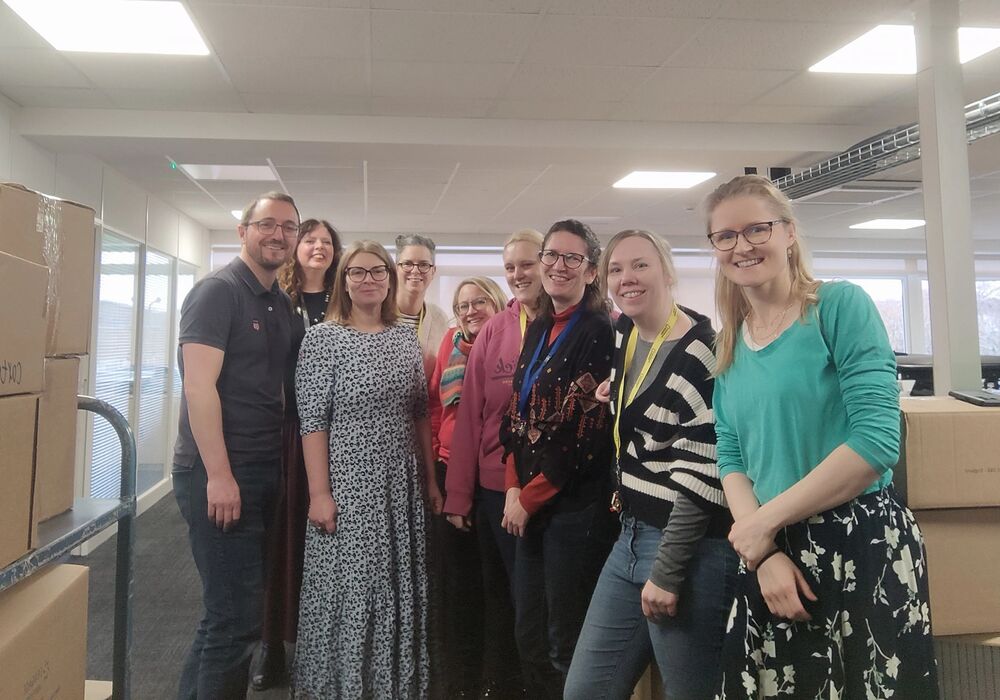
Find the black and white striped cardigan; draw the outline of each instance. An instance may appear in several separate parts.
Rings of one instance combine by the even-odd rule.
[[[704,510],[715,515],[708,534],[720,536],[726,533],[731,522],[725,502],[716,461],[716,439],[712,406],[714,360],[714,332],[708,318],[682,306],[683,311],[694,320],[694,325],[675,345],[649,387],[641,392],[625,410],[620,420],[621,450],[617,466],[620,496],[625,510],[637,518],[656,527],[665,527],[677,494],[682,493]],[[623,315],[617,321],[615,331],[615,354],[611,378],[611,412],[618,415],[617,402],[627,340],[633,326],[629,318]]]

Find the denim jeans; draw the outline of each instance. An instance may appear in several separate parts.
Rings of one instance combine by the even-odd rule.
[[[614,532],[609,523],[609,515],[603,504],[593,503],[580,511],[556,513],[529,522],[526,533],[517,543],[515,566],[515,634],[528,696],[534,700],[558,700],[562,698],[565,679],[596,581],[611,544]]]
[[[207,474],[200,457],[190,469],[175,467],[173,473],[174,492],[181,513],[188,525],[192,554],[201,578],[204,612],[182,670],[178,695],[179,700],[243,700],[247,692],[249,666],[254,647],[260,639],[263,615],[264,567],[266,532],[272,524],[281,480],[280,460],[235,465],[233,475],[240,489],[241,513],[239,521],[225,533],[209,519],[207,513]]]
[[[738,558],[726,539],[706,538],[700,541],[680,591],[677,615],[658,622],[648,621],[641,612],[641,591],[647,581],[659,547],[662,530],[629,517],[624,517],[622,531],[601,573],[576,649],[565,690],[565,700],[627,699],[650,661],[655,658],[664,683],[664,697],[668,700],[698,700],[712,697],[720,679],[720,656],[725,627],[733,601]]]

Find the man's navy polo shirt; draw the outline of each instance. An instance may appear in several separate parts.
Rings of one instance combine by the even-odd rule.
[[[178,363],[182,378],[184,374],[181,346],[186,343],[197,343],[221,349],[225,354],[217,386],[221,402],[223,435],[230,462],[234,467],[242,463],[272,460],[280,457],[283,414],[283,384],[290,358],[292,334],[292,307],[288,296],[274,283],[270,290],[264,288],[243,260],[237,257],[225,267],[208,275],[195,284],[182,305],[179,334]],[[175,468],[191,468],[199,452],[191,432],[186,399],[183,395],[174,458]]]

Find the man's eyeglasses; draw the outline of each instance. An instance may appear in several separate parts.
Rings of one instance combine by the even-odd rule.
[[[416,262],[407,260],[396,263],[399,267],[406,272],[411,272],[415,267],[421,274],[425,274],[433,268],[435,264],[424,261]]]
[[[461,302],[454,307],[456,314],[460,316],[464,316],[472,310],[481,311],[485,309],[491,300],[485,297],[481,297],[468,302]]]
[[[786,219],[777,219],[777,220],[753,223],[739,231],[731,230],[723,230],[707,234],[713,247],[720,251],[729,251],[736,247],[739,236],[743,236],[744,240],[752,246],[761,245],[768,242],[772,234],[774,225],[778,223],[787,223]]]
[[[559,253],[553,250],[544,250],[539,253],[539,260],[548,267],[554,266],[561,257],[566,267],[570,269],[577,269],[587,260],[586,256],[575,253]]]
[[[270,235],[279,227],[285,237],[293,237],[297,236],[299,229],[299,225],[290,221],[279,224],[275,219],[264,219],[260,220],[248,222],[246,226],[256,226],[259,232],[265,235]]]
[[[389,273],[389,268],[385,265],[380,265],[369,269],[357,266],[353,266],[346,268],[346,275],[352,282],[359,283],[363,282],[366,277],[370,275],[372,280],[377,282],[386,280]]]

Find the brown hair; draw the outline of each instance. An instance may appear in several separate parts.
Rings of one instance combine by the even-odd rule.
[[[817,290],[820,284],[812,275],[805,258],[805,250],[799,233],[798,224],[791,202],[786,195],[767,178],[757,175],[743,175],[735,178],[720,186],[707,197],[704,203],[707,233],[711,233],[711,216],[717,206],[728,199],[744,196],[754,197],[763,200],[771,208],[775,215],[796,228],[796,235],[789,249],[788,265],[791,278],[791,291],[793,299],[798,299],[800,304],[799,317],[804,317],[811,305],[817,303]],[[728,279],[717,266],[715,288],[716,304],[722,326],[716,338],[717,369],[715,375],[719,376],[732,364],[739,327],[751,310],[750,303],[743,289]]]
[[[388,268],[388,290],[387,295],[381,306],[381,320],[387,326],[397,323],[398,313],[396,304],[397,278],[393,271],[392,259],[382,245],[372,240],[361,240],[350,244],[341,256],[337,266],[334,285],[325,320],[345,326],[350,318],[352,306],[346,283],[347,269],[354,257],[363,252],[375,255]]]
[[[280,201],[288,203],[295,209],[297,219],[301,219],[300,213],[294,200],[290,195],[284,192],[275,191],[271,191],[259,195],[250,202],[243,210],[240,223],[244,227],[248,226],[258,205],[264,200],[271,200]]]
[[[602,289],[607,290],[607,280],[611,254],[618,244],[628,238],[641,238],[650,242],[653,246],[661,263],[663,269],[670,281],[669,286],[674,286],[678,280],[670,246],[667,241],[646,230],[630,229],[621,231],[613,237],[603,252],[599,267],[599,278]]]
[[[543,251],[548,241],[553,234],[562,231],[576,236],[583,240],[587,247],[586,262],[588,266],[596,268],[599,263],[601,255],[601,248],[600,241],[590,227],[584,223],[574,219],[567,219],[553,224],[544,237],[542,245]],[[610,308],[610,304],[602,289],[599,277],[595,275],[595,280],[586,285],[582,301],[586,308],[593,312],[608,314]],[[550,317],[553,313],[552,300],[543,288],[539,302],[538,317]]]
[[[281,287],[291,298],[293,305],[297,306],[301,305],[301,293],[304,280],[304,273],[297,256],[297,250],[305,236],[320,227],[324,228],[330,236],[333,244],[333,258],[323,277],[323,288],[325,292],[333,289],[336,273],[337,264],[342,251],[342,246],[339,234],[327,220],[308,219],[300,224],[298,236],[293,250],[291,259],[283,265],[278,274],[278,282]]]

